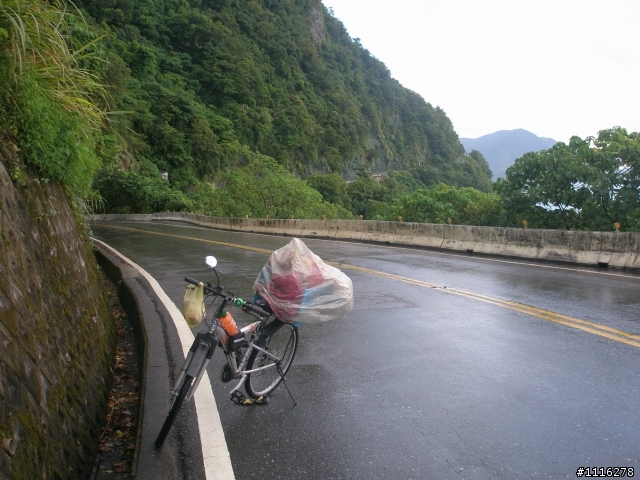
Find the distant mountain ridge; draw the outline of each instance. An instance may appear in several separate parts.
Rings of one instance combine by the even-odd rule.
[[[467,153],[473,150],[479,151],[483,155],[490,166],[493,174],[492,181],[500,177],[505,178],[507,168],[514,164],[515,160],[524,154],[530,152],[535,152],[548,149],[557,143],[554,139],[536,136],[535,134],[523,129],[517,129],[515,130],[503,130],[474,139],[466,138],[460,138],[460,141],[464,147]]]

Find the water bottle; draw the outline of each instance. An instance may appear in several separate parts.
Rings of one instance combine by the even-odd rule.
[[[226,311],[222,311],[219,319],[219,323],[225,331],[229,336],[233,336],[237,334],[239,330],[235,321],[232,317],[230,313]]]

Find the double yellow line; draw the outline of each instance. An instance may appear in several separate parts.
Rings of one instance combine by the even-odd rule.
[[[586,321],[519,303],[492,297],[480,294],[436,284],[360,267],[339,263],[330,263],[339,268],[348,269],[391,279],[418,286],[435,289],[443,292],[457,295],[488,303],[557,323],[598,335],[640,348],[640,336],[595,323]]]
[[[571,317],[526,305],[459,289],[447,287],[433,283],[413,279],[397,275],[337,262],[325,262],[340,269],[355,271],[386,278],[422,287],[434,289],[446,293],[453,294],[488,303],[522,313],[577,329],[640,348],[640,336],[619,330],[603,325]],[[271,250],[211,240],[152,231],[128,227],[100,224],[108,227],[151,234],[201,242],[262,253],[270,254]]]

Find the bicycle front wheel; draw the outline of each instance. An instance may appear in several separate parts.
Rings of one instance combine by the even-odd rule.
[[[258,350],[253,350],[248,361],[247,370],[268,367],[258,372],[248,374],[245,383],[245,388],[249,396],[255,399],[272,392],[279,384],[290,367],[296,352],[298,338],[297,327],[277,320],[255,344],[279,359],[274,360]]]
[[[192,384],[194,377],[186,375],[178,394],[175,398],[174,402],[167,416],[155,442],[155,447],[160,448],[167,436],[180,409],[188,391]]]

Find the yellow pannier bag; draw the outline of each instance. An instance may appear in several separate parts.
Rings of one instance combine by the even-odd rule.
[[[204,285],[201,281],[197,286],[189,284],[186,288],[183,300],[183,312],[185,320],[190,327],[194,327],[200,324],[204,318],[205,312],[203,289]]]

